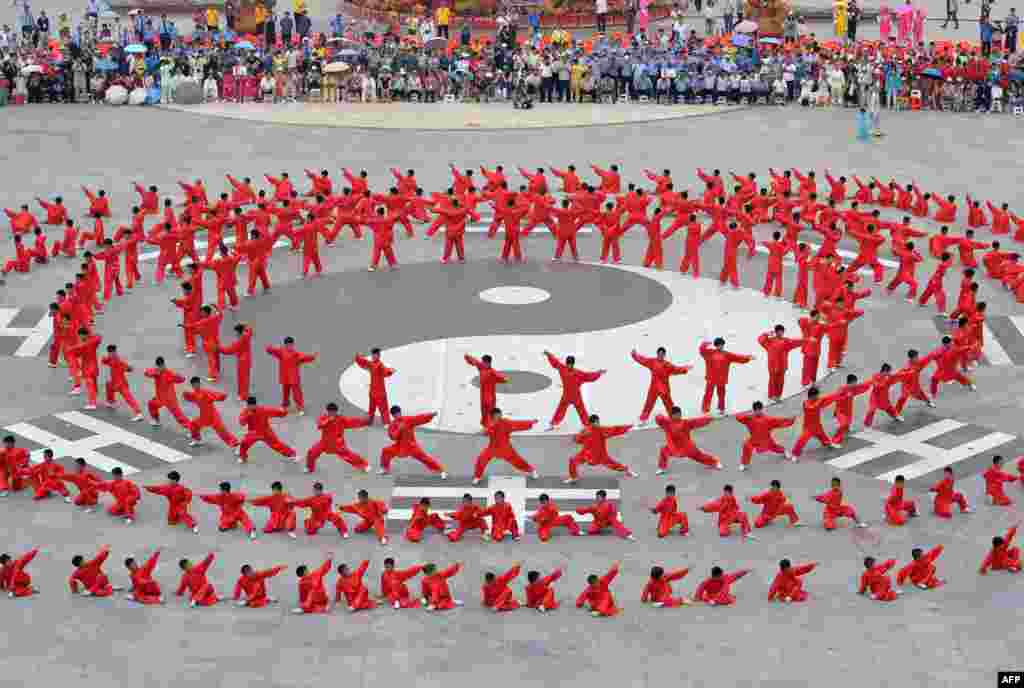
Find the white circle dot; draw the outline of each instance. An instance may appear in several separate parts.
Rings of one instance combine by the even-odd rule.
[[[524,305],[540,303],[549,299],[552,295],[545,290],[533,287],[521,286],[504,286],[487,289],[479,293],[479,298],[488,302],[504,305]]]

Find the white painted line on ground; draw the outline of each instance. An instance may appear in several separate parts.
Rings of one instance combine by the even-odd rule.
[[[929,454],[917,451],[911,453],[927,456],[922,460],[875,477],[891,483],[897,475],[903,475],[908,480],[912,480],[937,470],[991,450],[1015,440],[1016,436],[999,432],[994,432],[948,450],[922,445],[934,451]]]
[[[984,333],[984,342],[983,353],[992,366],[1008,365],[1012,365],[1012,360],[1000,343],[993,332],[987,324],[983,325]]]
[[[966,424],[950,419],[943,419],[901,436],[886,434],[870,428],[866,428],[852,437],[873,442],[873,446],[847,453],[827,462],[829,466],[843,470],[852,468],[897,451],[921,455],[922,451],[942,451],[941,449],[921,443],[962,427]]]
[[[169,463],[175,463],[190,460],[191,456],[173,449],[164,445],[77,411],[55,414],[59,419],[91,431],[97,433],[97,437],[104,438],[104,445],[123,444],[139,451],[150,455]]]
[[[45,448],[53,449],[55,458],[69,457],[78,458],[84,458],[87,464],[109,473],[116,467],[121,468],[125,475],[139,472],[136,468],[100,454],[94,449],[115,443],[100,434],[74,442],[66,440],[34,426],[28,423],[17,423],[4,429],[45,447],[30,454],[31,461],[38,463],[42,461],[42,455]]]
[[[36,357],[46,346],[52,337],[52,322],[48,313],[44,312],[40,319],[34,327],[18,328],[10,328],[10,324],[23,309],[17,308],[0,308],[0,337],[19,337],[24,339],[13,355],[17,357]]]

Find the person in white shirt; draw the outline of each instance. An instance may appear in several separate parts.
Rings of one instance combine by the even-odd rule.
[[[703,13],[705,20],[705,34],[709,37],[716,35],[716,12],[714,6],[713,0],[706,0],[704,7]]]
[[[204,102],[216,102],[218,99],[218,86],[211,73],[204,82],[203,87]],[[240,94],[239,97],[241,99]]]
[[[606,33],[607,27],[607,22],[606,24],[608,9],[608,4],[607,0],[595,0],[595,11],[597,18],[597,31],[600,33]]]

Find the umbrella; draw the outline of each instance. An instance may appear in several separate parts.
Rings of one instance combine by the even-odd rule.
[[[137,43],[129,45],[125,48],[125,52],[130,53],[143,53],[147,52],[146,46]]]
[[[921,72],[922,76],[941,79],[942,77],[942,73],[939,69],[933,68],[928,68]]]
[[[435,36],[424,43],[424,47],[431,49],[442,48],[447,45],[447,39],[439,36]]]
[[[780,39],[772,37],[767,37],[765,38],[761,38],[759,42],[763,44],[774,45],[780,45],[782,41]]]
[[[343,62],[333,62],[325,66],[323,70],[325,73],[329,73],[342,72],[346,71],[350,68],[348,64]]]
[[[39,65],[33,64],[27,66],[23,68],[21,74],[43,73],[43,68]]]
[[[756,22],[749,20],[744,20],[735,27],[735,31],[741,33],[752,33],[758,30],[758,25]]]
[[[235,47],[237,48],[250,50],[255,49],[254,45],[248,41],[241,41],[237,43],[236,42]]]
[[[732,37],[731,41],[734,46],[743,47],[747,47],[751,45],[751,37],[747,35],[741,34],[737,34]]]

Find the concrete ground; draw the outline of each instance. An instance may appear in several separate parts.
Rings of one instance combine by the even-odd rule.
[[[4,600],[5,616],[3,681],[116,685],[306,686],[341,676],[359,684],[514,685],[777,685],[978,686],[994,680],[996,670],[1021,667],[1021,632],[1015,618],[1024,603],[1018,577],[975,573],[990,539],[1020,517],[1018,511],[984,506],[979,471],[996,450],[1014,459],[1020,452],[1019,333],[1005,329],[976,373],[977,393],[946,386],[935,410],[911,409],[903,426],[884,420],[841,450],[812,449],[795,465],[760,456],[747,474],[735,471],[744,432],[727,418],[695,434],[701,447],[723,458],[727,471],[715,474],[688,462],[673,464],[667,477],[653,476],[661,433],[643,429],[611,443],[612,453],[642,475],[619,483],[622,517],[638,539],[558,537],[543,545],[530,533],[520,543],[495,545],[470,537],[455,546],[433,534],[416,546],[395,535],[387,548],[363,538],[264,536],[252,544],[237,533],[217,534],[214,509],[195,504],[201,535],[165,525],[163,501],[146,498],[132,527],[52,501],[33,503],[25,492],[2,501],[5,551],[43,550],[29,568],[42,594],[30,600]],[[914,181],[925,189],[1021,205],[1016,172],[1024,144],[1016,119],[915,112],[884,117],[885,139],[866,145],[853,141],[853,112],[762,109],[625,127],[489,132],[344,131],[189,116],[170,111],[95,107],[6,109],[2,203],[9,207],[62,193],[77,215],[84,209],[78,185],[106,188],[123,222],[138,180],[172,194],[177,179],[203,178],[212,192],[220,192],[224,173],[253,176],[315,169],[368,168],[375,189],[389,185],[388,168],[413,168],[428,191],[448,185],[447,164],[532,167],[618,163],[631,181],[646,183],[641,170],[672,168],[677,185],[699,191],[693,167],[766,175],[770,165]],[[707,281],[591,265],[549,266],[550,240],[539,232],[525,243],[531,261],[521,268],[494,264],[496,245],[475,232],[467,239],[468,264],[438,266],[438,242],[399,240],[400,272],[365,272],[368,245],[348,239],[324,251],[325,278],[298,281],[296,257],[278,250],[271,263],[272,293],[249,299],[226,321],[245,320],[255,326],[255,393],[277,403],[276,370],[261,349],[290,333],[321,359],[303,372],[310,415],[277,422],[281,438],[303,452],[316,439],[312,416],[330,399],[354,414],[366,400],[339,396],[339,381],[353,354],[379,343],[387,351],[422,342],[474,336],[504,361],[517,354],[498,335],[517,335],[530,346],[570,331],[578,336],[583,368],[626,368],[602,335],[653,318],[681,298],[711,334],[724,329],[726,293]],[[213,491],[223,479],[255,496],[280,479],[294,495],[308,495],[312,478],[259,447],[246,467],[215,443],[193,450],[170,420],[158,429],[132,424],[123,411],[77,414],[82,401],[68,396],[65,372],[47,368],[43,357],[15,355],[73,266],[59,260],[26,276],[10,275],[0,306],[19,311],[0,334],[0,376],[5,381],[0,426],[78,455],[134,468],[139,484],[159,482],[172,461],[195,492]],[[290,566],[270,587],[283,603],[263,610],[189,609],[177,597],[161,608],[68,597],[66,579],[74,553],[90,554],[103,543],[114,549],[106,570],[116,584],[125,584],[122,558],[164,548],[157,577],[169,595],[177,584],[177,559],[218,554],[211,578],[221,594],[230,594],[240,564]],[[466,564],[453,587],[467,607],[441,616],[381,609],[353,616],[340,609],[319,618],[294,618],[296,564],[319,564],[327,549],[344,563],[372,559],[368,583],[375,593],[382,560]],[[176,286],[138,288],[100,317],[99,332],[139,369],[160,355],[185,375],[203,373],[203,359],[183,359],[172,298]],[[908,347],[931,350],[940,335],[933,312],[876,291],[851,331],[849,369],[867,378],[884,359],[899,365]],[[700,507],[730,482],[742,500],[779,478],[809,528],[768,527],[756,541],[720,537]],[[928,514],[899,529],[879,524],[889,471],[915,466],[910,495],[929,512],[930,465],[956,461],[962,490],[978,511],[946,522]],[[938,570],[949,583],[937,592],[911,590],[895,604],[880,604],[853,594],[864,554],[907,561],[911,547],[946,545]],[[525,569],[566,569],[556,589],[564,607],[546,618],[524,610],[497,617],[479,608],[481,576],[521,560]],[[736,588],[736,607],[656,610],[638,603],[647,572],[652,564],[693,569],[676,591],[690,595],[712,565],[753,570]],[[567,435],[522,437],[516,445],[543,477],[518,494],[530,509],[530,489],[555,489],[573,449]],[[359,474],[326,456],[316,474],[344,502],[362,488],[403,508],[408,501],[389,479]],[[603,573],[616,558],[624,564],[613,591],[624,613],[611,620],[595,620],[572,605],[589,572]],[[482,438],[444,430],[421,433],[423,447],[447,463],[455,486],[464,485]],[[822,530],[814,500],[838,473],[850,502],[872,526],[866,533]],[[768,586],[781,557],[820,563],[807,582],[811,602],[780,607],[765,601]],[[669,481],[676,485],[693,530],[687,538],[656,539],[649,509]],[[552,294],[549,303],[513,306],[479,302],[475,294],[497,287],[532,287]],[[644,390],[624,384],[620,398],[601,402],[605,423],[633,422]],[[697,334],[689,323],[667,341],[636,341],[643,353],[663,342],[678,363],[694,363]],[[386,436],[379,426],[349,433],[350,446],[376,464]],[[981,293],[1004,325],[1024,310],[987,279]],[[760,288],[766,260],[741,258],[743,287]],[[401,485],[434,489],[419,466],[400,463]],[[874,447],[880,454],[844,472],[827,463]],[[646,243],[638,232],[624,240],[624,263],[638,265]],[[721,248],[715,239],[701,252],[706,276],[718,275]],[[524,355],[512,369],[549,378],[543,363]],[[449,385],[470,384],[469,367],[434,376]],[[592,233],[580,239],[583,260],[596,260],[597,241]],[[666,266],[677,266],[681,241],[667,241]],[[771,327],[773,314],[750,314],[751,330]],[[791,396],[772,414],[798,414],[799,397]],[[692,410],[695,391],[681,382],[676,397]],[[234,430],[238,405],[228,401],[221,410]],[[234,362],[228,360],[223,390],[233,390]],[[509,468],[492,464],[488,474],[508,480]],[[134,377],[136,396],[146,401],[150,390]],[[569,507],[582,495],[572,493],[558,500]],[[544,394],[527,383],[519,392]],[[796,275],[786,270],[787,294]],[[607,475],[585,468],[587,479]]]

